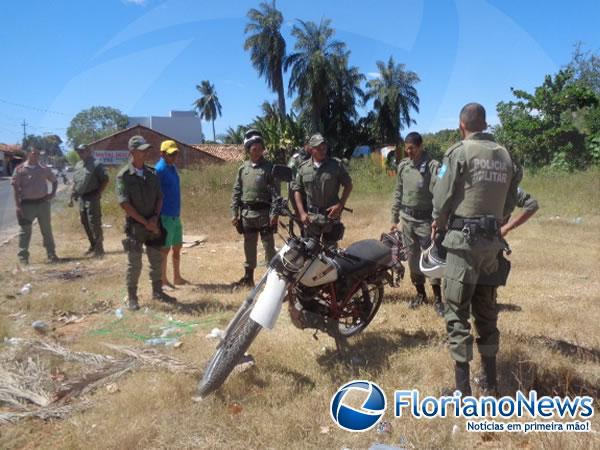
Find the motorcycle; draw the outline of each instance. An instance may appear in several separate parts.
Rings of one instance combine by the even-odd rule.
[[[290,218],[287,227],[289,236],[282,247],[270,262],[266,272],[244,301],[229,324],[198,385],[199,397],[205,397],[220,387],[241,359],[261,330],[273,328],[281,311],[283,302],[287,300],[292,323],[299,328],[325,332],[335,340],[338,351],[344,349],[346,339],[362,332],[374,318],[382,302],[385,284],[395,285],[404,275],[404,269],[398,256],[402,249],[399,235],[384,234],[381,240],[368,239],[355,242],[345,249],[326,248],[315,238],[297,236],[294,232],[294,222],[301,227],[301,223],[290,209],[287,200],[279,196],[274,202],[274,211],[278,216]],[[273,168],[273,178],[290,183],[293,171],[285,166],[277,165]]]

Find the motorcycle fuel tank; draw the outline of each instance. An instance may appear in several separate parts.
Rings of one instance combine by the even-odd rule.
[[[338,276],[338,272],[336,266],[330,258],[323,256],[322,259],[316,258],[309,266],[300,280],[299,280],[302,285],[309,287],[313,287],[323,285],[337,280]]]

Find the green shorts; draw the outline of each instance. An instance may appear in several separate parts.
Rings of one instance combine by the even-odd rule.
[[[182,244],[182,223],[180,217],[175,217],[171,216],[161,215],[160,217],[162,225],[166,231],[166,235],[165,242],[163,247],[170,247],[177,246]]]

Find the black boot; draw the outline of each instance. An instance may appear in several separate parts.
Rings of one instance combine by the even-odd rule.
[[[497,387],[497,375],[496,360],[495,356],[493,357],[482,357],[481,361],[482,365],[482,375],[480,378],[480,385],[483,391],[484,395],[497,397],[499,395]]]
[[[438,316],[443,317],[444,315],[444,306],[442,300],[441,293],[441,289],[440,285],[433,285],[432,288],[434,295],[434,303],[433,305],[434,309],[438,315]]]
[[[417,291],[417,294],[413,300],[409,303],[409,308],[414,309],[420,306],[425,302],[427,298],[425,288],[423,284],[416,284],[415,287]]]
[[[252,288],[255,286],[254,281],[254,269],[249,268],[245,268],[245,275],[239,280],[235,283],[234,282],[234,287],[248,287]]]
[[[152,291],[153,289],[152,298],[155,300],[160,301],[166,303],[175,303],[177,298],[172,297],[165,293],[162,289],[162,281],[160,280],[157,282],[152,282]]]
[[[128,289],[128,294],[127,299],[128,309],[133,311],[141,309],[140,308],[138,301],[137,292],[136,288],[133,289]]]
[[[463,397],[472,395],[471,387],[470,382],[470,374],[469,363],[465,363],[455,362],[455,378],[456,390],[460,391]]]

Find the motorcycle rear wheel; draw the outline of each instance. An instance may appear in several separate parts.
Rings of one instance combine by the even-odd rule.
[[[355,335],[363,331],[370,323],[378,311],[383,299],[384,288],[382,283],[371,283],[365,282],[359,288],[352,297],[347,305],[349,308],[355,307],[359,309],[359,318],[348,317],[340,319],[337,326],[339,334],[343,337],[347,338]]]
[[[225,381],[245,353],[260,331],[261,326],[250,318],[250,314],[252,310],[252,306],[244,304],[240,309],[246,309],[236,314],[236,322],[232,324],[233,328],[228,331],[225,337],[218,347],[206,368],[198,385],[198,392],[201,397],[206,397],[220,387]]]

